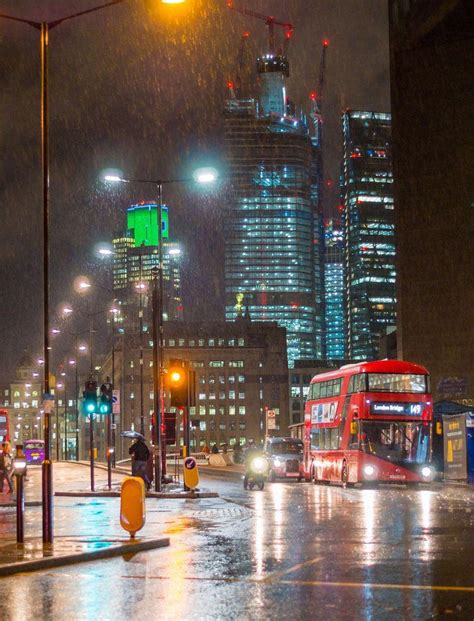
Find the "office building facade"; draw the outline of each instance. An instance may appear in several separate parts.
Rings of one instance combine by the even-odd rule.
[[[326,354],[327,359],[343,359],[345,355],[346,338],[345,295],[344,260],[344,245],[342,221],[334,219],[328,219],[325,224],[325,258],[324,267],[325,273],[324,277],[325,293],[324,297],[325,303],[325,320]]]
[[[346,111],[342,118],[344,143],[342,183],[343,187],[344,209],[343,214],[345,259],[347,348],[346,353],[349,359],[375,359],[379,356],[380,340],[396,323],[395,223],[394,216],[393,181],[391,157],[391,114],[365,111]]]
[[[424,364],[432,373],[432,389],[436,399],[454,400],[474,405],[474,274],[472,252],[474,229],[472,190],[474,186],[474,92],[472,78],[474,3],[470,0],[417,2],[413,1],[389,0],[391,81],[398,272],[398,323],[397,328],[398,356]]]
[[[196,371],[196,407],[191,408],[190,419],[192,427],[190,439],[192,451],[216,444],[226,443],[231,446],[248,444],[249,440],[262,441],[265,433],[265,411],[272,408],[276,415],[276,433],[287,434],[289,420],[288,411],[288,370],[285,330],[271,323],[253,323],[246,317],[233,322],[166,322],[164,328],[164,364],[167,369],[170,359],[183,359]],[[116,383],[122,387],[121,401],[123,405],[119,424],[122,429],[140,429],[141,415],[145,417],[147,439],[151,438],[151,418],[153,410],[153,379],[152,340],[147,340],[144,352],[143,377],[143,403],[140,402],[141,383],[140,344],[137,335],[125,335],[117,342],[116,357]],[[183,444],[183,419],[178,417],[178,446]],[[126,451],[126,443],[121,450]]]
[[[276,114],[253,99],[242,100],[228,99],[225,110],[225,136],[226,158],[232,185],[232,193],[227,207],[225,221],[225,274],[226,320],[232,321],[247,308],[253,321],[275,321],[287,331],[288,356],[290,367],[296,358],[314,358],[323,355],[323,319],[322,262],[323,244],[321,208],[318,199],[319,194],[313,187],[317,180],[314,170],[314,148],[304,120],[285,114]],[[276,98],[274,93],[277,84],[281,92],[283,80],[273,80],[266,84],[264,103],[267,108]]]
[[[115,237],[113,241],[114,252],[113,265],[113,290],[121,310],[121,322],[137,326],[140,318],[137,309],[143,308],[143,319],[150,324],[151,318],[152,268],[159,267],[158,227],[158,209],[156,203],[142,203],[130,207],[127,211],[127,230],[122,234]],[[183,253],[181,245],[177,242],[169,241],[168,210],[165,205],[162,210],[163,268],[163,296],[165,320],[181,320],[183,315],[181,292],[181,280]]]

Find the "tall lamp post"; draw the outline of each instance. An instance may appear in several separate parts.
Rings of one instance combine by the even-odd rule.
[[[41,138],[43,226],[43,337],[44,359],[44,400],[50,402],[49,363],[49,219],[49,120],[48,97],[48,69],[49,31],[66,21],[112,6],[124,3],[128,0],[111,0],[94,7],[68,15],[59,19],[48,22],[30,20],[0,13],[0,18],[26,24],[40,32],[40,72],[41,94],[41,111],[40,116]],[[42,467],[42,531],[43,543],[53,543],[53,503],[51,445],[51,428],[50,407],[46,407],[44,413],[44,423],[45,457]],[[165,4],[178,4],[186,0],[161,0]]]
[[[202,185],[214,183],[217,179],[217,171],[212,168],[198,168],[191,178],[171,179],[166,180],[160,179],[155,180],[149,179],[129,179],[114,175],[104,175],[104,181],[114,183],[151,184],[157,188],[157,204],[158,210],[157,217],[158,267],[152,270],[153,280],[153,360],[155,427],[155,444],[156,448],[155,459],[155,491],[161,491],[161,480],[162,476],[161,467],[162,448],[161,443],[161,432],[164,407],[163,381],[164,371],[163,340],[164,333],[163,320],[164,311],[163,304],[163,234],[163,186],[169,184],[184,183],[192,181]]]
[[[43,228],[43,333],[44,365],[44,401],[51,403],[49,375],[50,368],[49,319],[49,145],[48,72],[49,31],[64,22],[99,10],[107,7],[125,2],[127,0],[109,0],[108,2],[92,8],[72,14],[50,22],[42,22],[25,19],[1,13],[0,18],[23,23],[34,28],[40,32],[40,73],[41,95],[41,111],[40,115],[41,137]],[[51,406],[44,407],[44,424],[45,456],[42,468],[42,533],[43,543],[53,543],[53,501],[51,447]]]

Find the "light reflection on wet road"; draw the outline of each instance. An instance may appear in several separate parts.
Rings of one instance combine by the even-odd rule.
[[[474,619],[474,572],[472,568],[474,521],[474,493],[466,488],[424,489],[385,488],[361,490],[293,483],[268,484],[263,492],[245,492],[238,480],[206,478],[203,485],[219,492],[223,498],[179,501],[148,501],[146,535],[169,534],[172,543],[169,548],[121,558],[4,579],[0,582],[0,600],[11,612],[10,619],[137,619],[142,617],[160,619]],[[100,499],[101,518],[113,522],[118,508],[117,499]],[[87,531],[88,505],[81,507],[81,534]],[[62,499],[63,511],[73,514],[70,500]]]

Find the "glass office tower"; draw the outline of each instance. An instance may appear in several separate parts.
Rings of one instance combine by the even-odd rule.
[[[347,328],[347,356],[352,359],[373,359],[379,357],[379,339],[386,334],[388,328],[396,325],[396,282],[393,184],[391,156],[391,114],[362,111],[346,111],[342,118],[344,143],[343,178],[344,210],[344,237],[346,268]]]
[[[114,294],[120,305],[124,320],[130,324],[138,322],[134,307],[141,304],[144,308],[144,318],[150,321],[152,285],[152,267],[159,267],[159,256],[157,224],[158,220],[158,209],[156,203],[141,203],[127,208],[127,230],[113,240],[114,253],[113,260],[113,286]],[[168,208],[163,205],[162,212],[163,259],[163,289],[164,319],[179,320],[183,318],[183,309],[181,291],[181,278],[183,254],[180,243],[169,241]],[[144,288],[139,287],[140,282]]]
[[[232,190],[225,217],[225,273],[226,319],[232,321],[247,308],[253,321],[275,321],[287,330],[288,356],[290,367],[295,359],[323,357],[322,330],[321,252],[323,247],[321,217],[313,197],[319,194],[313,190],[313,147],[305,122],[293,116],[270,113],[266,110],[259,114],[257,101],[253,99],[241,100],[229,99],[225,109],[225,136],[226,154]]]
[[[344,270],[344,243],[342,223],[334,219],[330,219],[325,224],[325,259],[324,266],[325,274],[324,278],[325,288],[325,322],[326,344],[326,357],[330,360],[340,360],[345,358],[346,331],[345,326],[345,293]]]

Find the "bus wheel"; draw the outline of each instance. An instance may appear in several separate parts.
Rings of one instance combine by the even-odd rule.
[[[348,482],[348,468],[347,463],[348,462],[344,461],[342,467],[341,475],[341,479],[342,487],[346,489]]]

